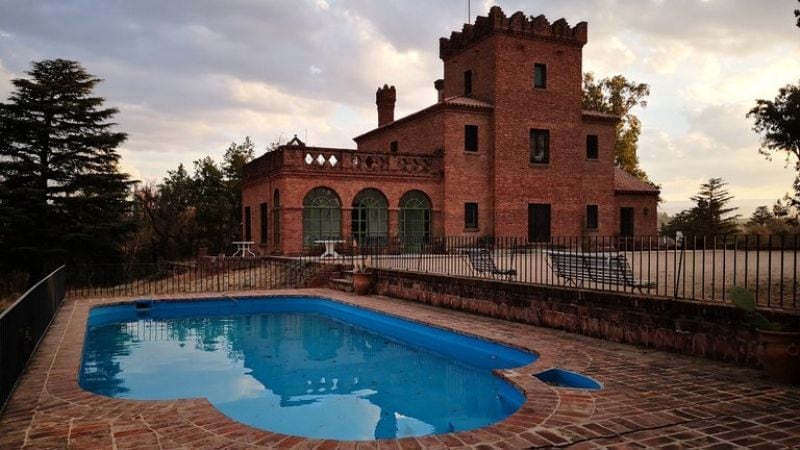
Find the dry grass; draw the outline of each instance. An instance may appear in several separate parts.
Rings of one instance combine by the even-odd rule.
[[[219,292],[254,289],[260,290],[277,288],[286,283],[288,274],[286,265],[276,264],[270,264],[222,271],[207,270],[198,268],[180,271],[176,271],[171,275],[159,278],[135,280],[130,282],[109,286],[85,286],[72,288],[68,290],[67,296],[71,298],[83,298],[117,296],[140,296],[183,293]]]

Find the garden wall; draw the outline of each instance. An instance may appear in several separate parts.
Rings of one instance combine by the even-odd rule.
[[[756,333],[741,323],[741,312],[729,305],[694,302],[661,298],[651,298],[629,294],[535,285],[480,279],[376,269],[375,289],[377,294],[534,325],[562,330],[622,343],[756,366]],[[769,312],[768,318],[795,326],[800,324],[800,316],[777,312]]]

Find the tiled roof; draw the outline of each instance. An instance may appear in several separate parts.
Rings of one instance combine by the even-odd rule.
[[[642,181],[619,168],[615,168],[614,179],[614,184],[615,192],[622,193],[653,194],[655,195],[660,193],[659,189],[647,183]]]
[[[598,119],[602,121],[617,121],[621,118],[619,116],[611,113],[605,113],[597,111],[589,110],[582,110],[582,117],[590,119]]]
[[[492,104],[485,102],[470,97],[458,96],[447,98],[442,101],[446,104],[451,105],[464,106],[478,108],[493,108]]]
[[[454,96],[420,110],[401,118],[395,120],[366,132],[354,138],[357,141],[362,138],[371,134],[393,128],[397,126],[419,118],[435,111],[450,107],[455,108],[491,109],[495,108],[492,104],[468,97],[460,96]]]

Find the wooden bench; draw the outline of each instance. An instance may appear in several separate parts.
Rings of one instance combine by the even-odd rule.
[[[472,267],[474,272],[481,274],[489,274],[495,276],[505,277],[509,279],[516,277],[517,271],[513,269],[499,269],[495,263],[490,251],[484,248],[462,248],[458,250],[462,254],[467,256],[467,259]]]
[[[593,253],[587,252],[553,251],[546,251],[552,268],[556,275],[569,281],[576,286],[582,286],[587,282],[597,285],[620,285],[640,290],[654,288],[657,284],[649,280],[642,280],[635,277],[624,254],[613,252],[599,252]]]

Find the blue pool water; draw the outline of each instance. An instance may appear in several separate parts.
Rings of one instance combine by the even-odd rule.
[[[237,421],[267,430],[305,437],[350,440],[398,438],[473,429],[495,423],[517,410],[525,400],[521,393],[491,373],[491,369],[515,367],[531,363],[536,355],[497,344],[322,299],[303,297],[179,302],[155,302],[140,309],[131,304],[94,308],[90,313],[79,384],[88,391],[113,397],[149,400],[206,397],[216,408]]]

